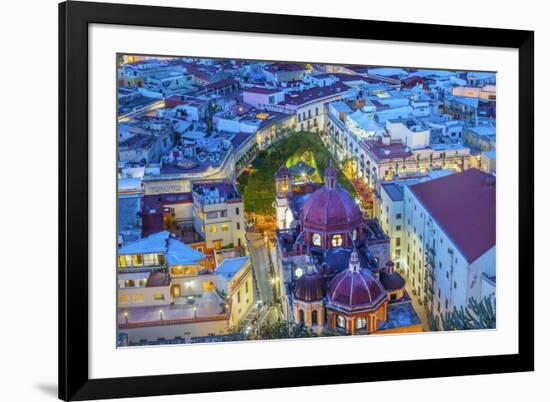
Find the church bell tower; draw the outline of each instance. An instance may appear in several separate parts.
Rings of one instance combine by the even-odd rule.
[[[277,229],[289,229],[290,225],[292,222],[292,214],[289,208],[289,199],[292,195],[292,184],[290,172],[284,165],[276,173],[276,198],[275,203],[277,223]]]

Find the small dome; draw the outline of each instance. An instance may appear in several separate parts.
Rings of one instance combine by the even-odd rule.
[[[380,274],[380,281],[386,290],[395,290],[402,289],[405,285],[405,281],[398,273],[394,272],[389,274],[382,271]]]
[[[387,296],[384,288],[380,282],[372,275],[368,269],[360,268],[358,264],[357,252],[353,251],[350,261],[350,268],[342,272],[334,277],[330,284],[327,292],[328,302],[336,307],[351,310],[357,308],[370,308],[375,306]]]
[[[320,274],[312,267],[308,267],[306,271],[296,282],[294,293],[294,297],[298,300],[309,302],[322,300],[324,296],[324,283],[322,278]]]

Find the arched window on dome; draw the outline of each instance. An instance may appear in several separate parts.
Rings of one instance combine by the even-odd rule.
[[[335,234],[337,235],[333,235],[332,238],[331,242],[333,247],[338,247],[342,245],[343,239],[341,234]]]
[[[312,241],[313,245],[317,246],[321,246],[321,235],[318,233],[314,233],[312,237]]]
[[[367,317],[358,317],[356,320],[356,328],[358,329],[362,329],[367,327],[368,319]]]
[[[317,310],[313,310],[311,318],[312,318],[312,325],[318,325],[318,315]]]
[[[343,316],[338,314],[336,322],[337,327],[344,328],[346,328],[346,318]]]
[[[304,312],[301,308],[298,313],[299,317],[299,323],[303,324],[305,320],[304,319]]]

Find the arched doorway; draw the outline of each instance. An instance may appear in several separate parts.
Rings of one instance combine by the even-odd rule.
[[[304,319],[304,312],[301,308],[299,311],[299,323],[302,324],[303,324],[305,320]]]
[[[312,326],[318,325],[318,314],[317,310],[313,310],[311,318],[312,320]]]

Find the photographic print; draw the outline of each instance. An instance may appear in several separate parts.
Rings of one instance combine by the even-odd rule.
[[[272,61],[130,54],[117,54],[117,271],[117,347],[339,336],[496,329],[496,73],[490,71],[438,70],[412,66],[344,65],[297,61]]]

